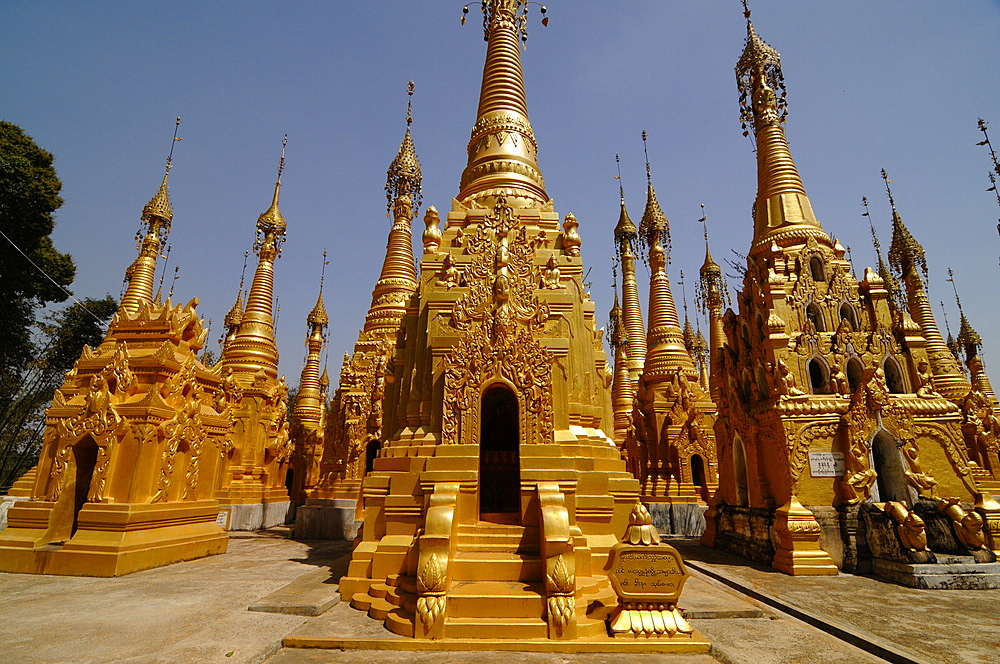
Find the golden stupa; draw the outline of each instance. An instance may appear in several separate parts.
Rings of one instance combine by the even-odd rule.
[[[347,574],[339,581],[342,598],[395,633],[452,647],[482,647],[490,641],[517,642],[523,649],[582,648],[588,642],[616,650],[707,650],[708,645],[675,613],[675,600],[616,595],[608,560],[657,560],[679,574],[683,567],[673,549],[655,539],[648,513],[637,502],[641,490],[612,439],[611,376],[591,302],[582,282],[579,224],[571,213],[561,222],[545,190],[527,109],[518,47],[528,7],[522,0],[491,0],[482,4],[487,51],[478,111],[468,148],[468,164],[442,230],[436,209],[427,209],[419,274],[413,269],[410,223],[420,202],[420,174],[409,131],[390,170],[387,191],[394,220],[383,270],[353,356],[346,359],[331,410],[322,480],[303,509],[347,509],[332,502],[360,498],[363,521]],[[656,546],[653,559],[626,548]],[[640,608],[657,617],[644,632]]]
[[[976,587],[972,577],[980,573],[985,587],[996,587],[997,569],[986,573],[983,563],[996,565],[993,550],[1000,549],[1000,507],[992,497],[998,486],[996,413],[1000,407],[978,359],[978,336],[969,328],[963,336],[970,374],[966,375],[934,322],[921,274],[925,255],[892,204],[893,235],[888,267],[879,255],[879,270],[866,269],[860,281],[854,277],[843,246],[824,231],[814,213],[784,136],[785,94],[779,54],[757,35],[747,13],[747,39],[737,69],[744,125],[755,137],[759,185],[754,206],[754,230],[737,311],[722,311],[724,288],[720,266],[707,253],[701,276],[711,327],[711,393],[717,403],[720,482],[708,514],[708,528],[701,541],[797,575],[872,571],[891,580],[921,587]],[[925,567],[936,560],[955,574]]]
[[[612,389],[616,439],[632,473],[640,480],[642,499],[653,515],[653,523],[664,531],[699,536],[704,528],[703,513],[710,495],[717,485],[716,441],[713,428],[717,411],[709,393],[705,340],[694,332],[687,317],[682,328],[667,273],[670,238],[669,223],[654,192],[647,160],[647,193],[645,209],[638,230],[629,218],[622,189],[620,215],[614,231],[617,258],[622,270],[622,307],[617,302],[611,312],[612,344],[616,351],[615,378]],[[646,258],[650,269],[648,328],[643,328],[635,268],[635,252],[639,242],[647,248]]]
[[[9,527],[0,533],[0,571],[100,576],[113,576],[226,551],[228,537],[216,521],[220,509],[215,490],[232,445],[228,436],[238,395],[217,370],[203,365],[196,356],[208,335],[195,311],[197,299],[181,307],[153,296],[155,266],[174,216],[168,194],[169,161],[159,190],[143,210],[139,255],[126,272],[128,286],[102,344],[93,350],[86,346],[46,412],[46,427],[38,464],[15,484],[10,495],[22,498],[9,510]]]
[[[285,523],[290,518],[291,502],[286,486],[287,473],[291,465],[292,447],[287,420],[287,388],[284,378],[278,376],[278,354],[274,331],[273,296],[274,263],[279,256],[286,232],[286,223],[279,209],[281,178],[285,160],[283,144],[271,205],[257,220],[255,250],[258,260],[244,309],[240,298],[225,319],[228,331],[219,364],[224,379],[240,397],[233,406],[233,424],[230,437],[232,448],[225,457],[216,495],[221,505],[220,520],[230,530],[255,530]]]

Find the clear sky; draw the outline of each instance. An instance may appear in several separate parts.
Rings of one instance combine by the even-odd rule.
[[[183,118],[170,182],[174,216],[166,291],[175,264],[180,265],[175,301],[199,297],[201,315],[213,321],[213,340],[236,295],[244,251],[253,243],[255,219],[269,204],[283,133],[289,136],[281,204],[289,235],[276,275],[281,371],[296,385],[302,364],[305,317],[315,300],[324,248],[329,252],[325,298],[330,314],[330,369],[335,382],[342,354],[352,348],[379,271],[390,222],[385,216],[384,177],[405,130],[406,82],[415,80],[413,137],[424,172],[424,203],[445,212],[456,193],[476,108],[485,51],[477,6],[464,27],[459,24],[462,3],[449,0],[293,2],[74,2],[6,0],[0,31],[0,117],[16,123],[55,156],[66,202],[58,213],[55,242],[78,263],[77,296],[118,295],[124,270],[133,258],[141,209],[158,187],[176,115]],[[991,166],[975,120],[993,121],[992,139],[1000,148],[1000,1],[754,0],[753,19],[758,32],[782,54],[788,94],[787,137],[816,213],[827,231],[851,248],[857,272],[876,261],[859,199],[868,196],[885,251],[890,240],[890,212],[878,170],[889,171],[899,212],[928,253],[931,297],[940,326],[942,299],[956,334],[958,317],[946,270],[952,266],[968,317],[986,340],[985,359],[1000,357],[1000,314],[996,305],[1000,212],[986,176]],[[752,142],[741,135],[734,70],[746,30],[739,1],[550,0],[545,28],[534,6],[524,63],[529,107],[548,192],[561,216],[572,211],[581,223],[582,249],[601,326],[611,305],[612,230],[619,214],[614,155],[620,152],[626,200],[636,224],[643,210],[645,183],[641,131],[647,129],[654,187],[673,228],[673,261],[669,269],[679,307],[685,290],[693,317],[694,278],[704,256],[698,204],[706,204],[715,259],[749,248],[756,177]],[[413,229],[417,246],[422,228],[422,209]]]

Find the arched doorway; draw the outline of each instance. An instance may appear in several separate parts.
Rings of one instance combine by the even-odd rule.
[[[98,452],[98,447],[95,441],[88,436],[73,446],[73,458],[75,467],[74,484],[74,499],[73,518],[71,530],[71,535],[77,533],[79,514],[86,502],[90,491],[90,486],[97,460]]]
[[[884,372],[886,384],[889,392],[895,394],[901,394],[906,392],[906,387],[903,378],[901,368],[894,358],[890,357],[886,357],[883,362],[882,367]]]
[[[696,487],[701,498],[707,502],[708,498],[707,481],[704,459],[698,454],[693,454],[690,458],[690,465],[692,477],[692,482]]]
[[[508,387],[497,384],[487,389],[482,398],[481,418],[479,483],[480,487],[480,519],[485,520],[496,520],[496,515],[506,515],[505,521],[510,519],[510,515],[518,515],[520,510],[519,415],[516,397]]]
[[[910,505],[911,499],[907,485],[902,457],[894,439],[883,430],[872,440],[872,466],[877,474],[876,483],[877,496],[872,496],[876,502],[900,501]]]
[[[745,449],[743,442],[739,437],[736,437],[733,444],[734,470],[737,503],[744,506],[749,505],[747,467]]]
[[[374,462],[378,455],[381,448],[381,442],[377,440],[372,440],[366,445],[365,452],[365,474],[369,473],[373,470]]]

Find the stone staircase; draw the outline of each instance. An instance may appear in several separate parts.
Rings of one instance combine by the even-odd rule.
[[[455,544],[455,554],[451,562],[451,581],[447,594],[448,607],[443,636],[447,639],[477,639],[508,638],[515,633],[519,639],[547,639],[549,635],[543,561],[540,555],[540,535],[537,527],[481,522],[475,525],[459,525]],[[393,575],[384,583],[373,584],[366,594],[353,596],[352,607],[366,611],[370,617],[381,620],[391,632],[413,637],[418,594],[415,576]],[[605,636],[607,608],[616,605],[617,599],[605,576],[577,576],[576,613],[578,638]],[[589,555],[586,538],[579,534],[574,539],[574,547]]]

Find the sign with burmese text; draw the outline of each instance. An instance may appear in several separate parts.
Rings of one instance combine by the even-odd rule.
[[[680,595],[682,587],[688,576],[679,553],[671,546],[664,544],[648,546],[621,543],[612,549],[609,578],[616,593],[625,601],[639,601],[663,603],[676,602]]]
[[[839,452],[809,452],[810,474],[813,477],[840,477],[845,475],[845,461],[844,454]]]

